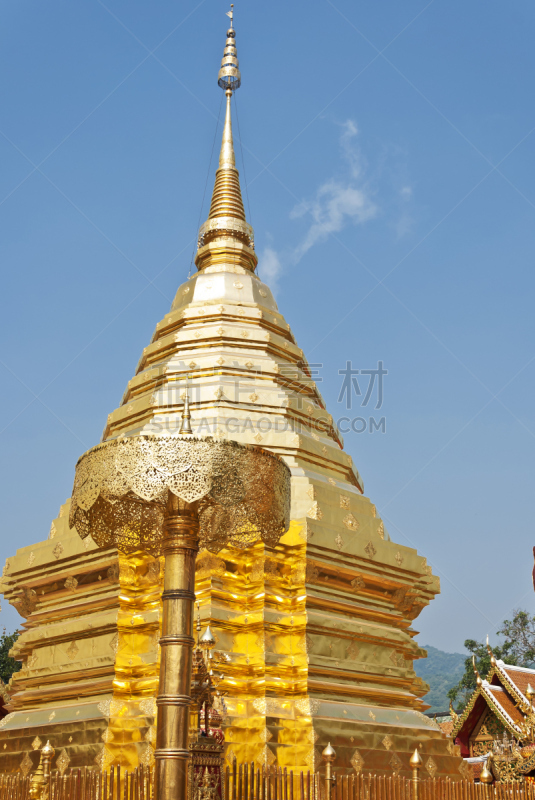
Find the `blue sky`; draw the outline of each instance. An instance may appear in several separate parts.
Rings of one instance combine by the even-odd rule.
[[[338,401],[342,369],[348,360],[363,370],[385,365],[384,407],[354,411],[386,417],[386,433],[346,434],[345,441],[393,539],[417,547],[441,577],[442,593],[415,623],[420,643],[460,651],[465,638],[491,636],[516,606],[535,612],[531,575],[534,418],[533,268],[535,245],[535,112],[532,100],[535,9],[526,1],[464,3],[444,0],[371,3],[323,0],[276,5],[247,1],[236,5],[237,43],[243,82],[237,96],[244,165],[237,145],[243,187],[245,173],[262,277],[276,287],[277,299],[309,361],[323,364],[320,388],[335,418],[347,412]],[[76,458],[99,440],[108,412],[116,407],[154,328],[188,274],[199,220],[206,216],[215,165],[211,163],[206,200],[201,208],[222,93],[216,82],[225,37],[227,4],[221,0],[147,3],[136,0],[37,3],[0,3],[0,238],[5,304],[2,316],[0,462],[1,561],[19,547],[45,538],[60,505],[70,494]],[[4,602],[0,622],[13,630],[19,618]]]

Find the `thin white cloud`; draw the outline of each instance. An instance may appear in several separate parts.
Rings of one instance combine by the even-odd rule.
[[[274,294],[277,293],[279,281],[282,271],[282,266],[279,255],[273,248],[266,246],[259,256],[259,265],[261,272],[262,280],[269,285]]]
[[[360,224],[374,217],[377,212],[377,207],[366,190],[350,184],[344,184],[335,180],[330,180],[319,188],[313,201],[304,201],[292,211],[292,218],[302,217],[307,213],[311,215],[313,221],[303,240],[295,249],[295,257],[297,261],[315,244],[326,239],[332,233],[339,232],[348,224]]]
[[[371,192],[364,178],[364,161],[356,140],[359,128],[353,120],[348,120],[342,124],[342,133],[340,137],[340,144],[343,156],[349,167],[350,180],[343,181],[332,178],[320,186],[313,199],[302,202],[291,211],[291,218],[299,218],[308,215],[312,216],[312,223],[302,241],[294,250],[294,260],[299,261],[307,251],[316,244],[326,239],[330,234],[339,232],[348,224],[362,224],[376,216],[378,209]]]
[[[410,206],[413,194],[412,186],[405,185],[400,188],[398,195],[398,210],[397,218],[394,223],[394,226],[398,239],[403,237],[411,232],[414,224],[414,220]]]
[[[358,143],[359,129],[355,121],[350,118],[340,125],[339,145],[342,158],[344,178],[334,176],[320,185],[313,196],[294,207],[289,216],[293,219],[302,219],[309,222],[307,229],[298,245],[286,251],[283,258],[272,246],[267,246],[260,255],[259,266],[263,278],[276,294],[283,271],[287,265],[297,263],[312,247],[328,238],[330,234],[341,232],[345,227],[365,224],[382,212],[386,225],[395,231],[398,239],[412,232],[414,221],[412,213],[413,193],[404,163],[405,158],[403,152],[392,146],[388,146],[370,174],[367,162]]]
[[[360,178],[363,172],[364,164],[362,154],[359,148],[355,144],[355,139],[359,133],[358,125],[352,120],[348,120],[342,124],[342,133],[340,139],[340,143],[345,160],[349,163],[351,170],[352,177],[356,179]]]

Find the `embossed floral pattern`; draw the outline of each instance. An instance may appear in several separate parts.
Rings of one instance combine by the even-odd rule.
[[[82,456],[77,465],[69,522],[83,538],[90,536],[101,548],[114,545],[124,552],[143,549],[155,555],[160,554],[167,496],[170,491],[187,502],[199,501],[200,544],[216,553],[227,543],[244,548],[259,540],[274,546],[287,528],[289,520],[289,470],[281,459],[268,452],[230,442],[143,435],[130,438],[116,439],[94,448]]]

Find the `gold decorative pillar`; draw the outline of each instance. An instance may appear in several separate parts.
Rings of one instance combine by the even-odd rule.
[[[196,505],[187,503],[170,493],[168,500],[162,549],[165,560],[164,590],[162,596],[162,622],[160,679],[157,703],[158,711],[155,758],[156,762],[156,797],[160,800],[169,800],[186,797],[189,750],[188,745],[189,717],[192,666],[194,601],[195,561],[198,548],[199,523]]]

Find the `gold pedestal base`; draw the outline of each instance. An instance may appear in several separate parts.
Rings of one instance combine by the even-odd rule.
[[[62,771],[72,768],[91,767],[96,768],[100,766],[101,753],[103,749],[102,738],[107,728],[107,721],[100,718],[59,724],[35,725],[0,731],[0,773],[4,774],[35,771],[39,763],[40,749],[49,740],[56,751],[51,768]]]
[[[224,719],[226,765],[231,767],[235,757],[239,763],[254,763],[258,767],[280,767],[303,772],[318,770],[322,763],[321,753],[329,742],[337,750],[336,768],[347,774],[371,773],[388,775],[400,774],[410,777],[409,757],[418,746],[424,762],[423,771],[427,777],[450,777],[451,781],[464,778],[464,762],[459,755],[459,749],[444,735],[433,721],[415,710],[392,709],[323,700],[294,700],[283,697],[272,697],[256,700],[224,697],[228,715]]]

